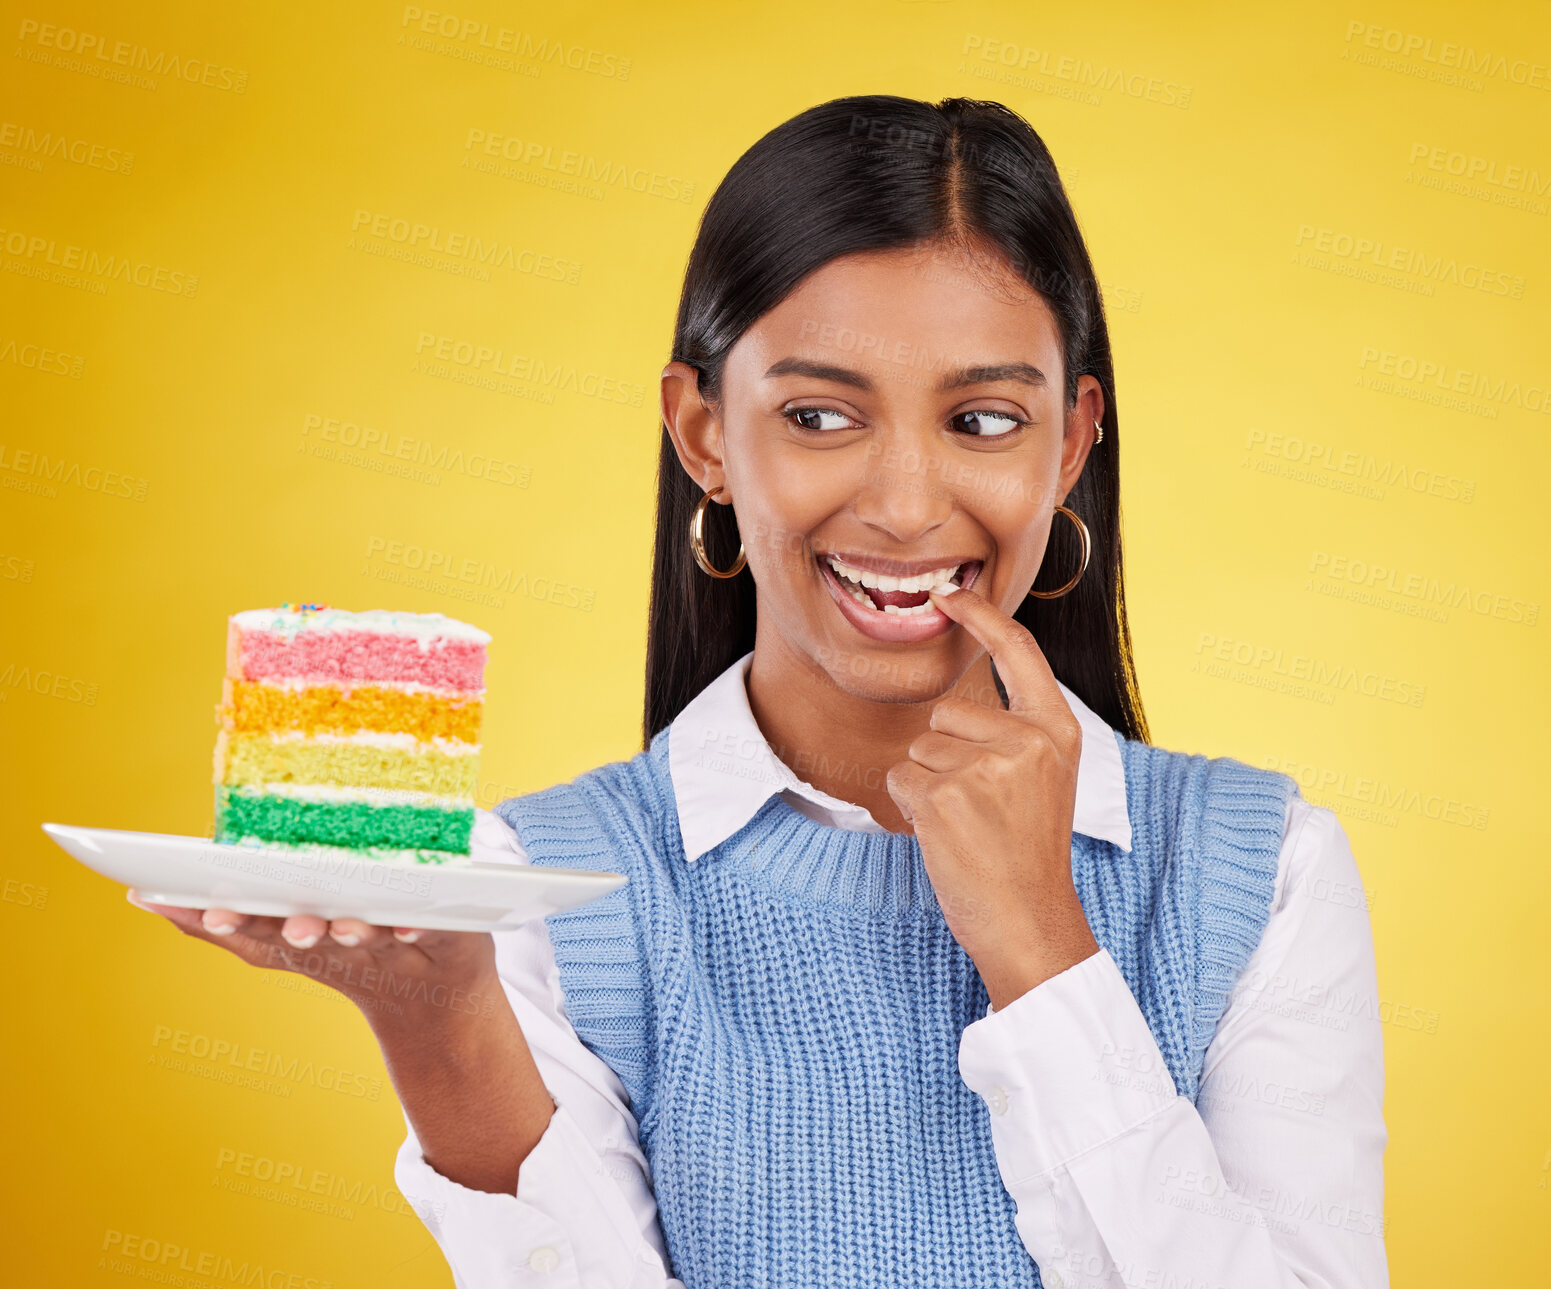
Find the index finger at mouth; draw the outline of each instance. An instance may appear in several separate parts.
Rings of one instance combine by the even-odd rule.
[[[960,588],[949,593],[929,592],[935,605],[946,615],[958,622],[986,648],[1007,691],[1009,712],[1036,717],[1056,707],[1067,708],[1049,664],[1033,635],[1028,629],[973,589]]]

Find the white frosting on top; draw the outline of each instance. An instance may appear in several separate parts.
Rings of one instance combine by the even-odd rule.
[[[231,616],[231,620],[244,630],[261,630],[292,636],[302,631],[317,632],[365,631],[413,637],[423,644],[437,637],[488,644],[492,636],[473,625],[436,613],[411,613],[378,609],[356,612],[333,608],[306,610],[269,608],[244,611]]]

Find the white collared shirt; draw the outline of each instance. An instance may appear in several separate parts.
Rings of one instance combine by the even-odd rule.
[[[1292,798],[1267,925],[1207,1049],[1197,1102],[1178,1095],[1145,1018],[1109,953],[1101,951],[965,1027],[959,1047],[959,1075],[987,1104],[999,1172],[1017,1205],[1016,1226],[1048,1289],[1128,1289],[1175,1284],[1204,1289],[1372,1289],[1389,1284],[1383,1236],[1383,1049],[1371,931],[1362,881],[1335,813]],[[397,1186],[436,1239],[461,1289],[525,1286],[672,1289],[650,1174],[622,1083],[571,1028],[546,926],[537,920],[495,937],[500,978],[556,1109],[542,1137],[521,1165],[515,1195],[470,1190],[431,1169],[410,1126],[394,1165]],[[687,861],[695,862],[744,826],[775,792],[815,819],[844,828],[884,832],[865,808],[820,792],[776,757],[752,716],[745,685],[751,652],[726,669],[671,723],[669,763]],[[1111,728],[1062,684],[1062,693],[1083,730],[1072,831],[1131,848],[1122,757]],[[497,816],[479,810],[472,840],[476,859],[528,863],[516,833]]]

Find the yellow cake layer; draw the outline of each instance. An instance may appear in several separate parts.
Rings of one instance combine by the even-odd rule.
[[[416,692],[369,684],[344,687],[328,683],[289,687],[228,677],[224,678],[221,722],[227,730],[248,734],[290,729],[308,734],[330,733],[347,734],[363,731],[412,734],[426,740],[438,737],[477,743],[484,699],[474,695],[454,695],[423,690]]]
[[[262,734],[236,733],[223,729],[218,734],[215,756],[215,783],[228,786],[282,783],[402,789],[448,796],[472,797],[477,783],[477,754],[450,754],[430,744],[404,749],[325,738],[274,739]]]

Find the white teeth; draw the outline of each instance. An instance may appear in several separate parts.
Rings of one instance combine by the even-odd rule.
[[[845,591],[858,603],[870,611],[896,616],[917,616],[938,611],[929,599],[919,605],[908,607],[885,605],[881,610],[861,588],[873,588],[883,591],[922,592],[947,586],[957,588],[955,580],[963,565],[949,566],[910,578],[896,578],[847,565],[835,557],[826,555],[825,560],[836,573]]]
[[[910,578],[897,578],[850,566],[833,556],[826,556],[826,560],[840,578],[850,583],[886,591],[921,592],[953,580],[961,565],[947,566]],[[896,610],[905,613],[920,611],[928,606],[919,606],[913,610]]]
[[[863,591],[853,586],[845,586],[845,588],[848,594],[855,600],[867,608],[876,611],[876,607]]]

